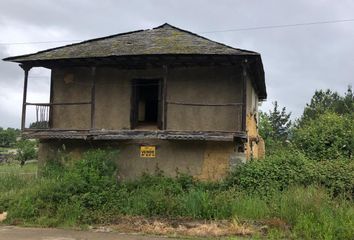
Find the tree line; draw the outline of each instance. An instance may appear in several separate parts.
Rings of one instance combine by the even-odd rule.
[[[260,112],[260,118],[259,131],[266,143],[266,148],[270,153],[281,148],[295,148],[303,152],[308,158],[316,160],[327,160],[345,158],[352,159],[354,150],[354,97],[351,85],[343,95],[330,90],[316,90],[309,103],[307,103],[301,116],[293,122],[291,120],[291,113],[287,112],[286,107],[281,108],[277,102],[273,102],[273,109],[268,112]]]

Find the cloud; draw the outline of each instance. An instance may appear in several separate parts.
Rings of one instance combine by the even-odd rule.
[[[79,0],[75,1],[67,0],[50,1],[34,0],[30,1],[4,0],[0,2],[0,42],[15,42],[86,39],[127,31],[150,28],[167,22],[177,26],[197,33],[216,30],[223,30],[256,26],[287,24],[353,18],[354,2],[349,0],[335,2],[328,0],[309,1],[305,0],[294,1],[286,0],[252,1],[230,0],[217,1],[161,0],[140,1],[136,0],[124,1],[105,0],[99,1]],[[202,34],[209,38],[236,47],[258,51],[262,56],[265,69],[269,100],[263,105],[262,110],[270,109],[272,101],[277,100],[281,106],[285,106],[295,117],[300,115],[304,106],[310,99],[316,89],[330,88],[343,93],[348,85],[354,83],[354,52],[353,45],[354,39],[353,22],[251,31]],[[20,108],[22,93],[22,70],[14,64],[0,61],[0,126],[19,126]],[[54,44],[0,45],[0,57],[27,53],[61,45],[55,42]],[[46,99],[48,84],[46,78],[31,78],[30,96],[34,99]],[[31,76],[48,76],[50,72],[42,70],[33,70]]]

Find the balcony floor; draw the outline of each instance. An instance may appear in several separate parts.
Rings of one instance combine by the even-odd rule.
[[[112,130],[69,130],[47,129],[27,129],[22,132],[23,136],[27,138],[46,139],[70,139],[93,140],[119,140],[142,139],[150,139],[173,140],[194,140],[217,141],[233,141],[236,139],[246,140],[247,136],[245,132],[235,132],[213,131],[182,131],[160,130]]]

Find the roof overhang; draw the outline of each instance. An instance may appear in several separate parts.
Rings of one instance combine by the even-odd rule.
[[[79,66],[83,67],[98,66],[113,66],[122,69],[139,69],[156,68],[164,66],[173,67],[184,67],[207,66],[239,66],[246,61],[248,64],[249,71],[255,88],[260,100],[264,100],[267,96],[265,83],[263,66],[260,55],[251,55],[247,56],[237,55],[211,54],[156,54],[152,55],[138,55],[116,56],[103,57],[85,58],[69,58],[45,60],[39,60],[21,61],[13,60],[16,62],[29,67],[43,67],[51,69],[59,67],[68,67]],[[9,58],[8,57],[5,61],[14,61]]]

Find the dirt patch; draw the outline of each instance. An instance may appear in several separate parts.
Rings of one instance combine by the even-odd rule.
[[[0,213],[0,223],[6,220],[7,216],[7,212],[4,212]]]
[[[280,229],[284,231],[288,231],[290,229],[290,225],[285,221],[279,218],[271,218],[263,221],[264,224],[268,227],[272,228],[276,228]]]
[[[259,231],[255,227],[249,224],[240,222],[235,220],[231,221],[199,221],[184,219],[176,219],[172,220],[162,219],[148,219],[141,217],[122,217],[113,225],[104,227],[117,231],[127,233],[137,232],[158,235],[175,235],[204,237],[206,236],[211,237],[234,236],[250,236]],[[92,228],[93,231],[102,231],[102,227]]]

